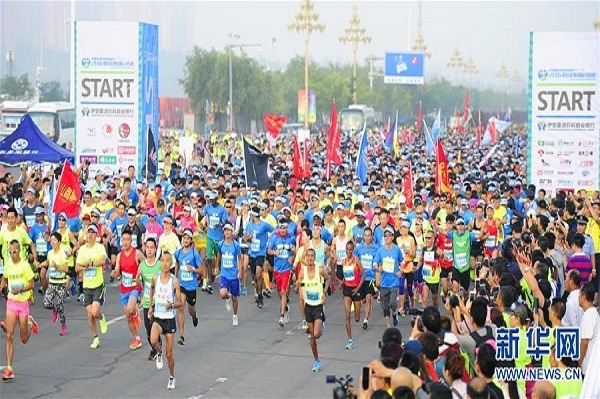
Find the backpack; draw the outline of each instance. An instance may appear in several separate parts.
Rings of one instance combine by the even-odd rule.
[[[199,254],[197,250],[194,248],[190,248],[193,252],[194,265],[196,268],[200,267],[201,263],[201,259]],[[177,262],[181,263],[179,258],[181,254],[182,248],[180,248],[175,251],[174,256]],[[200,260],[197,259],[200,258]]]

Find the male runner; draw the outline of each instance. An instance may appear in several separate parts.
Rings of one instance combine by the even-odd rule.
[[[271,236],[268,247],[268,253],[274,256],[274,276],[278,293],[280,297],[280,317],[278,323],[282,329],[289,318],[289,309],[287,304],[288,298],[288,290],[290,285],[291,271],[294,259],[295,247],[295,237],[289,235],[287,230],[288,226],[286,218],[279,221],[278,231]]]
[[[373,234],[371,228],[367,227],[363,232],[364,243],[357,246],[355,250],[355,254],[359,259],[365,274],[365,279],[362,285],[361,297],[365,305],[365,317],[363,321],[362,328],[366,330],[368,327],[368,322],[371,312],[372,297],[376,294],[375,287],[375,270],[373,266],[373,260],[378,248],[373,241]]]
[[[262,269],[267,251],[268,234],[273,231],[273,227],[260,219],[260,209],[254,206],[250,212],[249,212],[251,219],[246,226],[244,233],[244,238],[250,243],[249,254],[249,264],[255,284],[255,298],[258,308],[262,309],[264,305],[262,290],[263,286]]]
[[[373,260],[376,270],[376,277],[380,290],[380,298],[384,316],[386,320],[386,327],[391,328],[390,315],[393,319],[394,328],[398,325],[397,302],[399,278],[402,272],[399,268],[403,258],[401,251],[393,242],[393,238],[394,232],[392,226],[387,226],[383,233],[383,244],[377,251]]]
[[[9,243],[7,251],[10,255],[10,262],[6,262],[4,273],[0,286],[0,292],[8,286],[8,292],[6,314],[5,320],[0,322],[0,327],[6,334],[6,350],[7,364],[2,377],[2,381],[8,381],[14,379],[15,375],[12,366],[14,347],[13,343],[15,327],[18,321],[21,340],[23,344],[27,343],[32,332],[38,334],[38,325],[29,313],[29,299],[33,292],[35,285],[34,279],[34,274],[28,262],[20,256],[21,247],[18,240],[14,239]]]
[[[163,368],[162,351],[162,343],[159,341],[160,335],[164,334],[166,343],[166,354],[169,371],[169,377],[167,389],[171,390],[175,389],[174,362],[173,350],[174,336],[176,330],[175,309],[182,307],[180,288],[179,281],[171,272],[172,255],[168,251],[164,251],[161,257],[161,273],[153,276],[149,295],[150,301],[148,312],[148,318],[153,320],[151,332],[151,344],[156,352],[156,366],[159,371]]]
[[[346,255],[342,262],[343,286],[343,294],[345,309],[345,323],[348,340],[345,349],[349,350],[353,349],[353,345],[350,316],[351,318],[352,307],[354,307],[355,318],[355,322],[359,322],[360,318],[361,300],[361,288],[365,278],[365,274],[361,263],[354,253],[355,244],[351,241],[346,242]]]
[[[105,289],[103,271],[106,259],[106,252],[104,246],[96,241],[98,230],[96,224],[89,224],[87,232],[87,242],[79,248],[76,261],[76,272],[83,272],[83,284],[84,304],[86,307],[88,319],[88,324],[93,337],[90,349],[96,349],[100,346],[100,342],[97,331],[96,320],[98,320],[102,334],[106,334],[107,330],[107,325],[105,317],[101,310],[101,306],[104,302],[105,296]]]
[[[112,279],[121,278],[120,289],[120,302],[123,309],[128,327],[133,336],[133,339],[130,345],[130,350],[136,350],[142,346],[142,342],[138,332],[141,325],[141,320],[137,306],[138,301],[141,295],[140,288],[137,284],[136,276],[138,275],[140,262],[144,260],[142,252],[133,246],[133,241],[132,232],[123,230],[121,237],[122,245],[122,250],[117,256],[115,269],[111,273]]]
[[[220,283],[220,296],[225,302],[227,310],[233,313],[232,322],[235,327],[239,323],[237,314],[238,306],[238,298],[240,294],[240,285],[239,281],[241,274],[239,267],[241,263],[241,249],[237,241],[233,240],[233,224],[227,223],[223,226],[224,236],[224,240],[218,243],[217,262],[221,274]]]
[[[211,191],[206,194],[211,202],[204,207],[205,218],[204,223],[208,228],[207,233],[206,256],[206,263],[205,272],[203,278],[202,290],[212,294],[213,290],[211,284],[213,269],[216,265],[215,260],[217,253],[217,243],[223,239],[223,226],[228,219],[227,213],[224,207],[218,203],[218,197],[217,193]]]
[[[297,294],[302,289],[301,295],[304,297],[305,309],[305,315],[310,335],[310,346],[315,360],[312,371],[317,373],[320,369],[320,362],[317,347],[317,340],[322,336],[322,326],[324,315],[324,305],[326,301],[326,297],[323,293],[329,288],[330,278],[324,267],[316,267],[315,262],[315,250],[310,248],[305,251],[304,260],[305,267],[302,270],[296,283],[295,290]],[[324,287],[321,280],[326,282]]]
[[[184,336],[185,330],[185,319],[184,310],[186,301],[188,305],[188,312],[192,318],[193,326],[196,327],[198,322],[195,306],[197,298],[198,276],[201,272],[202,259],[199,253],[193,246],[193,232],[189,229],[185,229],[182,236],[183,247],[175,251],[174,256],[176,262],[175,269],[175,273],[180,283],[182,309],[178,313],[177,317],[180,331],[180,336],[178,340],[178,345],[185,345],[185,340]]]
[[[152,320],[149,318],[148,314],[150,306],[150,291],[153,276],[159,274],[161,271],[161,261],[156,257],[157,247],[157,242],[155,238],[151,237],[146,239],[145,245],[146,253],[146,258],[141,263],[136,278],[138,286],[142,286],[142,305],[144,317],[144,323],[147,334],[147,340],[151,347],[151,349],[148,360],[154,360],[156,355],[156,351],[151,343],[151,339]]]

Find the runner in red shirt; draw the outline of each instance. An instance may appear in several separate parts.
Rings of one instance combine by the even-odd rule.
[[[447,232],[452,231],[454,227],[455,216],[451,214],[446,216],[446,230],[439,229],[436,241],[436,246],[438,249],[438,254],[439,264],[441,267],[440,277],[442,285],[443,297],[443,303],[445,303],[448,293],[448,282],[450,279],[450,275],[453,265],[453,257],[452,240],[447,237]]]

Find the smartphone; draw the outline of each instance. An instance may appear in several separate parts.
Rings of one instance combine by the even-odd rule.
[[[370,368],[368,367],[363,367],[362,374],[362,386],[363,390],[367,390],[369,389],[370,381]]]
[[[537,298],[535,298],[533,302],[533,311],[535,315],[538,311],[539,307],[539,302]]]
[[[475,291],[470,291],[469,298],[470,302],[472,303],[475,299]]]
[[[475,281],[475,292],[479,292],[479,290],[481,286],[481,284],[480,279],[476,278]]]

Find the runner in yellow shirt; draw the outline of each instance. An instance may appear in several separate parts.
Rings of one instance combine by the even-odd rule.
[[[21,247],[18,241],[15,239],[9,243],[8,253],[11,261],[6,263],[4,275],[0,284],[0,291],[4,291],[5,287],[8,287],[7,305],[6,312],[6,319],[0,322],[0,327],[6,334],[6,345],[7,365],[1,380],[6,381],[14,379],[15,374],[12,368],[12,363],[14,351],[14,345],[13,343],[15,327],[18,321],[21,340],[23,344],[27,343],[32,332],[38,334],[38,325],[29,313],[29,299],[33,292],[35,284],[34,279],[34,274],[28,262],[20,257]]]

